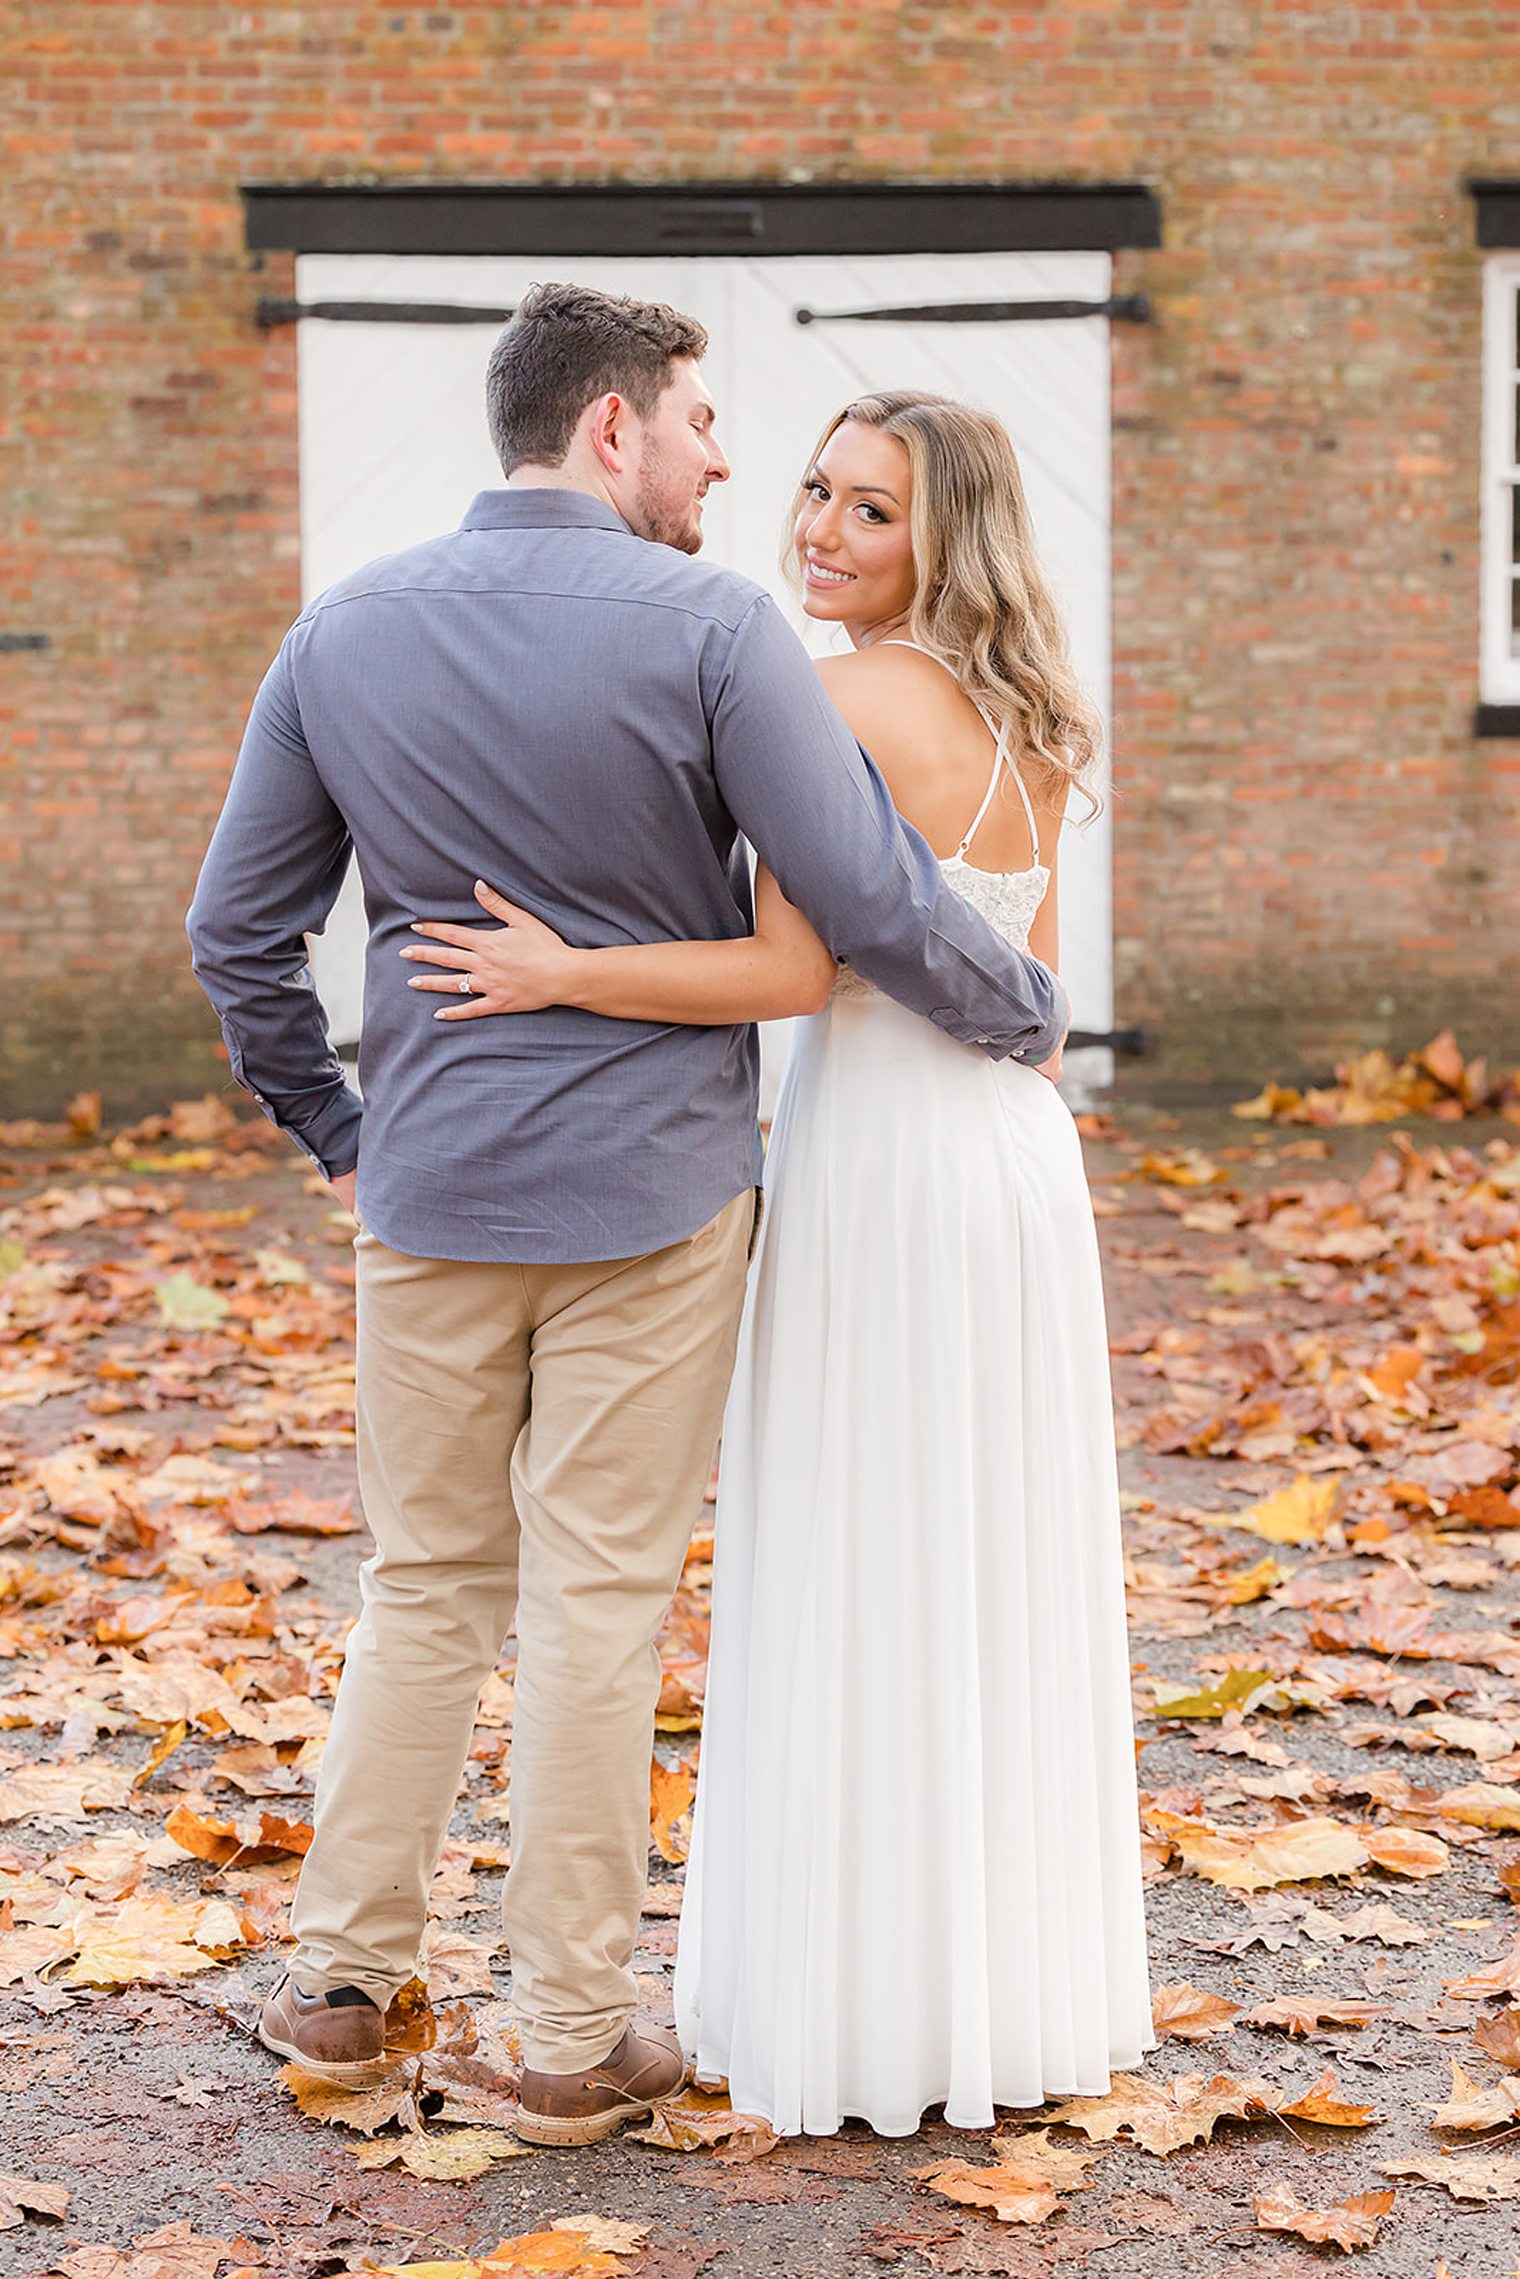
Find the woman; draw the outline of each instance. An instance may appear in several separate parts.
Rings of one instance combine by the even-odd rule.
[[[762,868],[751,940],[578,951],[486,889],[480,898],[507,930],[416,956],[469,968],[493,1010],[568,1003],[627,1018],[723,1022],[803,1012],[770,1141],[766,1210],[726,1421],[702,1772],[676,1979],[677,2020],[699,2079],[727,2077],[734,2104],[786,2132],[832,2133],[850,2115],[889,2135],[911,2134],[934,2103],[954,2127],[988,2127],[997,2108],[1103,2091],[1151,2045],[1106,1339],[1094,1227],[1073,1121],[1044,1072],[986,1059],[842,972]],[[798,498],[793,541],[808,615],[846,627],[853,651],[819,666],[831,696],[958,888],[1006,937],[1055,965],[1057,841],[1069,791],[1092,771],[1097,737],[1036,561],[1014,449],[996,421],[945,399],[902,393],[860,399],[830,424]]]

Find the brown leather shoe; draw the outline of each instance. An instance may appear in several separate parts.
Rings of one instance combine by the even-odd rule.
[[[686,2078],[687,2066],[673,2031],[641,2022],[630,2026],[606,2060],[582,2074],[562,2074],[523,2069],[515,2131],[526,2142],[550,2146],[585,2145],[611,2135],[632,2118],[647,2114],[655,2101],[676,2093]]]
[[[360,2088],[379,2082],[386,2070],[384,2057],[385,2013],[360,1989],[347,1987],[307,1996],[288,1975],[264,2002],[258,2019],[258,2037],[269,2049],[296,2062],[304,2071],[343,2087]]]

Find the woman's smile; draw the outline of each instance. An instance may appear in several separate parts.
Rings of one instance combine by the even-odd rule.
[[[897,438],[847,422],[832,432],[800,489],[793,536],[808,615],[843,624],[857,646],[903,621],[912,603],[915,581],[910,518],[911,470],[906,448]]]

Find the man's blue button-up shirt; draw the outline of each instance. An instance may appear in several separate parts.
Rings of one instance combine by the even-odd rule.
[[[196,971],[221,1018],[236,1077],[330,1176],[355,1167],[363,1220],[391,1248],[430,1258],[567,1262],[642,1254],[688,1236],[759,1176],[755,1030],[621,1021],[570,1008],[444,1024],[398,954],[419,916],[479,923],[472,883],[482,877],[581,946],[744,935],[753,923],[745,837],[839,959],[967,1045],[1039,1063],[1065,1028],[1064,996],[1045,967],[1008,946],[946,886],[929,847],[905,825],[771,598],[742,576],[639,538],[600,500],[547,487],[481,493],[458,531],[371,564],[315,599],[292,628],[259,691],[189,919]],[[306,936],[324,925],[353,849],[362,879],[369,927],[360,1069],[362,1105],[332,1051],[307,966]]]

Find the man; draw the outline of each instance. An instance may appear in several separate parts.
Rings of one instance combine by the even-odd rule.
[[[772,601],[746,579],[696,563],[705,490],[728,475],[699,367],[705,333],[673,311],[555,284],[531,292],[492,354],[487,402],[506,487],[477,497],[459,531],[360,570],[304,610],[261,688],[189,920],[198,973],[222,1017],[234,1071],[358,1212],[358,1465],[374,1543],[318,1788],[315,1839],[300,1878],[290,1975],[263,2008],[262,2038],[315,2073],[359,2086],[381,2058],[385,2003],[414,1970],[434,1864],[462,1774],[478,1693],[515,1618],[518,1641],[505,1922],[524,2046],[521,2133],[540,2143],[592,2142],[676,2087],[684,2069],[673,2036],[637,2023],[630,1965],[647,1861],[647,1781],[659,1671],[656,1645],[720,1422],[755,1218],[757,1053],[753,1031],[615,1022],[568,1008],[490,1022],[435,1023],[398,954],[419,914],[470,921],[481,877],[579,943],[741,936],[752,923],[742,831],[838,957],[957,1037],[1041,1065],[1060,1043],[1065,1006],[1047,969],[1006,947],[953,893],[845,729]],[[352,845],[370,915],[360,1108],[328,1046],[303,947],[330,910]]]

